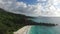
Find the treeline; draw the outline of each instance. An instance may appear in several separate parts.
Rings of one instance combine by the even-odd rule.
[[[50,24],[46,23],[38,23],[34,22],[31,20],[27,20],[27,18],[35,18],[33,17],[26,16],[24,15],[11,13],[0,8],[0,34],[13,34],[14,31],[16,31],[24,26],[29,25],[34,25],[47,26],[55,26],[55,24],[51,24],[49,23]],[[57,25],[57,24],[56,23],[56,25]]]
[[[0,8],[0,34],[13,34],[13,32],[18,30],[19,29],[24,26],[25,19],[27,18],[25,15],[15,14],[8,12]]]

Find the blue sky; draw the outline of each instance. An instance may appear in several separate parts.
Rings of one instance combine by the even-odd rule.
[[[16,0],[19,2],[23,2],[27,4],[33,4],[31,5],[38,3],[40,3],[44,6],[47,4],[48,0],[39,0],[39,2],[36,1],[38,0]]]
[[[19,2],[23,2],[27,4],[35,4],[37,0],[16,0]]]
[[[0,0],[0,8],[2,8],[8,11],[13,12],[18,14],[23,14],[28,16],[41,16],[41,15],[53,16],[54,15],[54,16],[60,16],[60,0],[59,1],[57,0],[55,1],[54,0],[51,0],[52,2],[50,2],[50,0],[49,0],[49,2],[48,2],[48,0],[8,0],[8,1],[7,0]],[[42,13],[42,9],[44,9]],[[51,3],[53,4],[52,6]],[[48,4],[48,3],[50,3]],[[29,4],[31,4],[29,5]],[[58,1],[58,2],[57,2]],[[50,4],[50,5],[49,4]],[[45,7],[44,7],[45,6]],[[48,6],[49,6],[49,7]]]

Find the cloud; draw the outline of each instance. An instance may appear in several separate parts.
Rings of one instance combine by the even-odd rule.
[[[13,12],[13,13],[17,13],[17,14],[23,14],[28,16],[60,16],[60,8],[58,9],[58,8],[56,8],[56,6],[51,5],[51,2],[50,3],[49,2],[46,5],[44,5],[45,1],[47,1],[47,0],[43,0],[43,1],[40,0],[37,0],[38,3],[34,4],[34,5],[27,4],[23,2],[17,2],[17,0],[0,0],[0,8],[2,8],[8,11]],[[42,5],[42,3],[39,2],[43,2],[43,5]],[[48,5],[47,5],[48,4]],[[44,5],[44,6],[43,5]],[[60,6],[60,5],[59,6]]]
[[[22,2],[16,2],[16,0],[15,1],[9,0],[10,1],[5,0],[4,2],[4,0],[0,0],[1,1],[0,5],[1,3],[0,7],[11,12],[17,13],[20,14],[22,13],[23,14],[31,16],[36,16],[40,15],[40,10],[41,6],[39,4],[35,5],[28,5],[30,4],[27,5],[26,3]],[[14,3],[13,4],[13,2],[14,2]],[[1,5],[2,5],[2,6],[1,7]],[[38,15],[38,13],[39,13],[39,14]]]
[[[35,5],[28,5],[22,2],[17,2],[17,8],[15,9],[18,9],[14,11],[20,11],[18,12],[25,13],[27,15],[32,16],[30,15],[35,16],[41,15],[40,14],[41,9],[40,11],[41,7],[39,4]]]
[[[49,0],[38,0],[36,1],[41,2],[47,1]]]
[[[0,8],[6,9],[7,10],[11,8],[11,6],[12,8],[15,3],[15,0],[0,0]]]

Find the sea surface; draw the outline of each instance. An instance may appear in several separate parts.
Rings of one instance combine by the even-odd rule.
[[[60,22],[60,17],[37,17],[39,18],[29,19],[31,20],[38,23],[42,22],[45,23],[50,23],[59,24],[56,26],[50,26],[52,27],[44,26],[38,26],[36,25],[32,26],[29,32],[29,34],[60,34],[60,24],[59,26]]]

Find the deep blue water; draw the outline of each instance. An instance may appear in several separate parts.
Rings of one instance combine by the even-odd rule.
[[[29,34],[60,34],[60,24],[59,26],[60,22],[60,17],[38,17],[40,18],[29,19],[31,20],[38,23],[40,22],[47,23],[55,23],[59,25],[55,26],[49,27],[45,26],[36,26],[36,25],[31,27],[30,32],[29,30]]]

